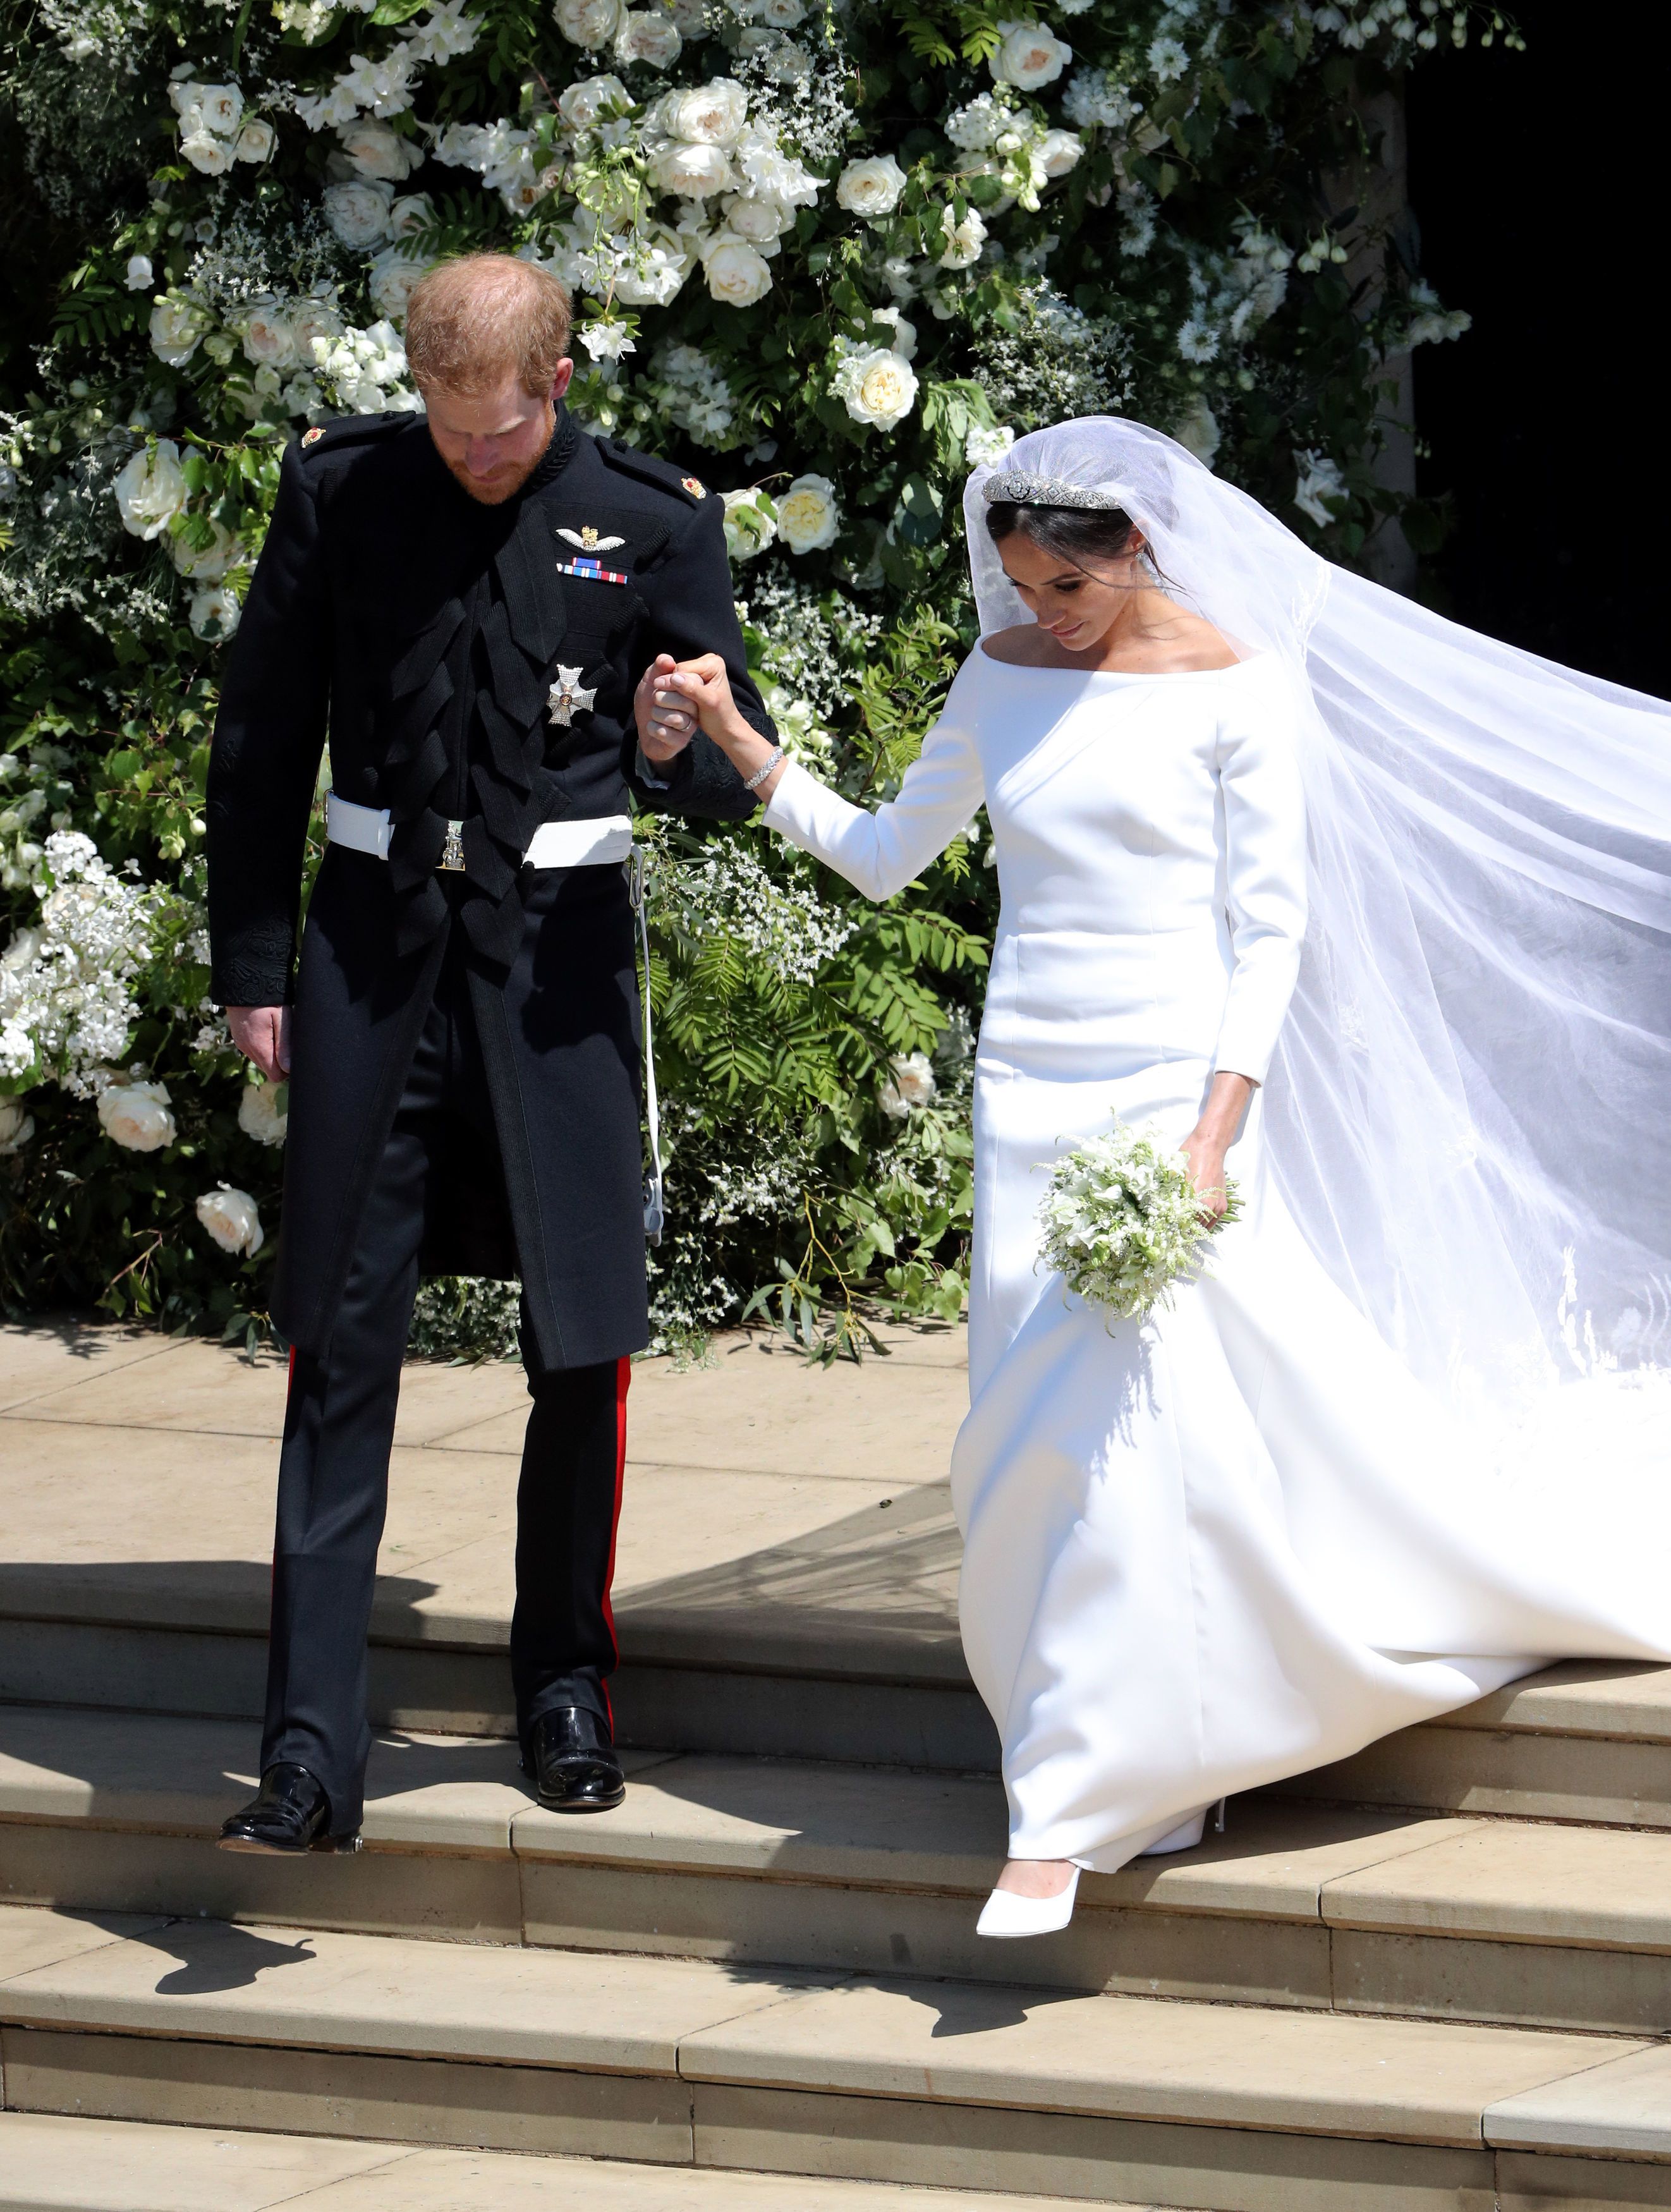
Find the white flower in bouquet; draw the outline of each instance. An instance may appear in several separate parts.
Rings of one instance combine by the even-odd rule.
[[[125,530],[148,541],[156,539],[186,504],[187,489],[179,459],[179,448],[173,440],[162,439],[135,453],[117,476],[112,488]]]
[[[210,175],[224,174],[232,166],[234,157],[233,147],[227,140],[200,128],[184,134],[180,141],[180,151],[188,161],[201,173]]]
[[[744,562],[756,557],[773,543],[778,532],[772,502],[756,489],[745,488],[724,494],[724,529],[727,549],[732,560]]]
[[[844,402],[852,418],[868,426],[890,429],[910,413],[917,397],[918,380],[912,366],[891,348],[852,346],[840,360],[831,380],[831,391]]]
[[[969,431],[965,438],[964,454],[966,464],[972,468],[1000,459],[1014,443],[1016,433],[1012,427],[1003,425],[989,428],[978,426]]]
[[[20,1100],[12,1097],[0,1097],[0,1158],[15,1157],[33,1138],[36,1126],[33,1116],[29,1115]]]
[[[1029,20],[999,22],[1000,44],[988,60],[993,81],[1025,91],[1036,90],[1058,78],[1072,56],[1072,48],[1039,22]]]
[[[683,46],[682,34],[669,15],[660,12],[633,10],[624,14],[614,40],[613,54],[622,65],[639,64],[658,70],[665,70],[678,60]]]
[[[907,183],[906,173],[892,154],[852,161],[842,171],[836,183],[836,201],[839,207],[870,220],[878,220],[890,214],[898,204]]]
[[[775,501],[778,531],[786,546],[793,554],[800,555],[828,548],[838,536],[842,516],[834,483],[822,475],[810,473],[798,477]]]
[[[280,1100],[287,1096],[285,1087],[269,1082],[246,1082],[240,1095],[238,1115],[240,1129],[257,1142],[273,1148],[284,1144],[288,1126],[288,1110],[281,1109]]]
[[[930,1105],[937,1093],[937,1084],[929,1056],[920,1050],[907,1055],[895,1055],[890,1061],[890,1075],[878,1085],[878,1099],[883,1112],[892,1120],[905,1121],[912,1110]]]
[[[252,165],[264,162],[270,157],[276,143],[276,134],[273,125],[264,119],[256,118],[244,124],[233,146],[234,157],[238,161]]]
[[[630,106],[630,96],[621,79],[611,74],[603,74],[573,82],[556,98],[556,111],[565,124],[576,131],[593,129],[603,120]]]
[[[265,1237],[254,1200],[247,1194],[222,1182],[215,1190],[201,1194],[195,1202],[197,1217],[216,1244],[230,1255],[253,1255],[262,1246]]]
[[[684,142],[723,146],[732,145],[742,134],[747,118],[747,96],[744,86],[731,78],[717,78],[700,87],[675,91],[665,95],[660,106],[659,126],[670,137]]]
[[[688,198],[707,198],[731,188],[737,182],[729,157],[722,147],[706,142],[670,142],[659,149],[651,166],[653,179],[659,190]]]
[[[217,520],[210,519],[210,526],[212,535],[208,546],[193,546],[183,534],[170,534],[167,542],[170,556],[178,573],[203,583],[221,581],[229,569],[247,556],[240,540]]]
[[[323,210],[331,229],[343,246],[358,252],[384,243],[388,234],[393,188],[385,180],[362,179],[342,181],[327,186],[322,197]]]
[[[753,246],[769,258],[775,255],[783,234],[793,226],[793,211],[780,199],[757,197],[751,194],[735,194],[727,198],[720,213],[725,229]]]
[[[1040,1212],[1042,1260],[1063,1277],[1065,1288],[1123,1318],[1143,1318],[1158,1304],[1167,1304],[1173,1286],[1198,1274],[1209,1237],[1241,1211],[1235,1185],[1227,1180],[1225,1211],[1217,1222],[1206,1219],[1185,1158],[1156,1130],[1137,1128],[1116,1117],[1110,1133],[1090,1138],[1056,1160]]]
[[[225,583],[218,583],[204,587],[193,594],[188,608],[188,623],[194,635],[209,643],[225,643],[237,630],[241,616],[241,605],[236,596]]]
[[[223,138],[235,137],[244,114],[244,97],[239,87],[229,83],[210,84],[197,83],[191,86],[191,114],[201,127]]]
[[[301,359],[295,327],[287,312],[275,300],[258,301],[246,311],[240,329],[244,357],[254,366],[286,369],[296,366]]]
[[[952,206],[943,208],[940,228],[945,243],[938,264],[943,270],[956,270],[969,267],[979,259],[987,237],[987,227],[981,215],[971,206],[961,222],[957,221]]]
[[[136,253],[129,258],[125,266],[125,279],[127,289],[133,291],[143,291],[150,289],[154,282],[154,269],[149,257],[140,253]]]
[[[422,258],[404,252],[398,245],[392,245],[376,256],[369,267],[368,291],[380,314],[394,321],[404,320],[411,293],[432,264]]]
[[[717,301],[740,308],[752,304],[769,292],[773,281],[769,265],[754,245],[732,233],[721,231],[703,250],[702,264],[710,295]]]
[[[368,117],[342,126],[337,132],[344,156],[361,178],[394,182],[402,182],[422,162],[422,149],[398,133],[388,124]]]
[[[1346,498],[1348,490],[1340,466],[1331,459],[1309,450],[1301,453],[1294,503],[1319,526],[1326,526],[1338,520],[1324,501]]]
[[[1034,160],[1048,179],[1055,180],[1068,173],[1082,158],[1085,151],[1084,142],[1075,132],[1064,129],[1052,129],[1045,132],[1032,151]]]
[[[197,303],[171,293],[155,301],[149,321],[149,338],[154,354],[168,367],[180,368],[189,362],[209,327],[210,318]]]
[[[623,0],[555,0],[551,17],[561,33],[576,46],[594,51],[608,45],[616,35],[626,10]]]
[[[177,1132],[166,1084],[129,1077],[110,1082],[99,1093],[96,1108],[99,1121],[106,1134],[118,1146],[137,1152],[149,1152],[166,1148],[175,1141]]]

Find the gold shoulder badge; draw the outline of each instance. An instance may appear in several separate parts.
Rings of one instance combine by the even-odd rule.
[[[707,488],[700,480],[691,476],[687,475],[682,478],[683,488],[695,499],[700,501],[707,496]]]
[[[304,434],[301,442],[304,447],[310,447],[321,439],[325,434],[322,427],[315,426],[311,428]]]

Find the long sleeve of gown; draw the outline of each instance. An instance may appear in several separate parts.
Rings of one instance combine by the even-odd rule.
[[[1215,1068],[1263,1082],[1295,988],[1307,919],[1305,808],[1295,743],[1295,708],[1286,677],[1273,659],[1264,667],[1246,669],[1230,684],[1217,750],[1225,831],[1225,895],[1235,963],[1215,1054]]]
[[[969,714],[972,683],[966,663],[948,696],[942,715],[930,732],[894,799],[873,810],[854,806],[792,762],[786,764],[763,817],[769,825],[829,866],[872,900],[885,900],[910,883],[971,819],[984,799],[984,783]]]

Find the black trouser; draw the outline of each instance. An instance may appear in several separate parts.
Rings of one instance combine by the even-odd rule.
[[[358,1829],[368,1747],[367,1644],[402,1363],[416,1295],[428,1181],[461,1134],[497,1148],[489,1098],[462,963],[448,957],[362,1220],[354,1261],[330,1344],[322,1356],[294,1352],[279,1480],[263,1768],[294,1760],[314,1773],[331,1799],[332,1833]],[[515,1602],[510,1643],[516,1708],[523,1739],[543,1712],[574,1704],[611,1717],[605,1680],[617,1658],[609,1596],[623,1458],[628,1359],[530,1375],[531,1408],[519,1484]]]

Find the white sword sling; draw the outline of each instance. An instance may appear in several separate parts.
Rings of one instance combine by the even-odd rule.
[[[630,817],[617,816],[592,819],[546,823],[537,828],[525,855],[525,866],[538,869],[618,864],[623,866],[635,919],[642,969],[640,990],[644,1052],[644,1091],[651,1164],[644,1201],[644,1227],[649,1243],[658,1245],[665,1223],[658,1097],[653,1054],[650,956],[645,889],[645,854],[635,841]],[[331,842],[386,861],[393,828],[388,811],[370,808],[343,799],[331,791],[326,798],[326,833]],[[464,866],[459,843],[462,823],[450,823],[440,867],[455,871]]]

